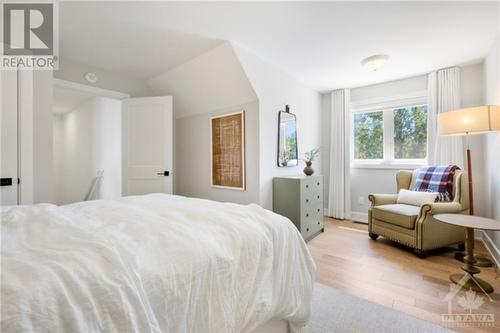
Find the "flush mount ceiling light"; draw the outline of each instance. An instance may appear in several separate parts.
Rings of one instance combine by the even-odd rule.
[[[375,71],[379,70],[384,67],[385,64],[389,58],[389,56],[387,55],[376,55],[363,59],[361,62],[362,66],[367,70],[371,71]]]
[[[88,72],[84,74],[84,76],[85,80],[90,83],[96,83],[98,79],[96,74],[92,72]]]

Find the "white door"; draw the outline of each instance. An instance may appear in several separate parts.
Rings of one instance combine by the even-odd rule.
[[[150,193],[173,193],[173,129],[172,96],[163,96],[161,97],[133,98],[124,100],[122,108],[123,134],[122,142],[123,146],[123,180],[122,189],[123,195],[138,195]]]
[[[1,156],[0,167],[0,199],[1,205],[18,205],[18,105],[18,95],[17,74],[17,70],[0,70],[0,106],[1,110],[0,119],[0,152]]]

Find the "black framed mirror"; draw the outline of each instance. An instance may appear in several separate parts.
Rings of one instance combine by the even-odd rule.
[[[286,111],[279,111],[278,146],[277,166],[281,167],[289,167],[298,165],[298,152],[297,135],[296,116],[288,111],[288,104],[287,106]]]

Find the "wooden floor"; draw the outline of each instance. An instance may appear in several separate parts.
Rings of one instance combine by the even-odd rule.
[[[373,241],[368,237],[366,224],[355,223],[351,221],[341,221],[328,218],[325,221],[325,232],[308,242],[308,246],[317,266],[317,282],[340,289],[348,293],[392,308],[443,326],[441,314],[448,314],[448,304],[443,300],[450,290],[449,274],[462,272],[459,267],[460,263],[452,257],[456,249],[451,248],[435,251],[425,259],[416,258],[411,249],[382,238]],[[489,295],[492,301],[482,294],[484,302],[477,311],[471,313],[492,313],[495,317],[495,327],[450,327],[450,329],[460,332],[500,332],[500,279],[495,268],[481,268],[481,272],[478,276],[493,285],[495,292]],[[452,307],[454,313],[467,313],[457,300],[464,292],[460,292],[453,300]],[[476,241],[476,254],[487,254],[481,241]]]

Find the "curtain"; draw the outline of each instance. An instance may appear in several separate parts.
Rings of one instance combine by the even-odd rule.
[[[335,90],[331,94],[330,133],[330,144],[329,191],[328,216],[340,219],[350,218],[350,151],[349,147],[350,127],[349,114],[350,92],[348,89]]]
[[[428,156],[429,164],[434,165],[455,164],[464,170],[464,150],[463,137],[459,136],[440,136],[437,132],[437,114],[460,108],[460,69],[456,67],[444,69],[429,74],[428,79]]]

